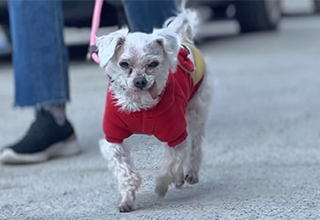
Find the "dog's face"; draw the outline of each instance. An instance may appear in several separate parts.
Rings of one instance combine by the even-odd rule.
[[[115,96],[119,101],[118,105],[125,105],[129,102],[133,103],[138,109],[136,110],[153,107],[158,101],[158,97],[165,87],[170,69],[175,70],[177,63],[177,56],[180,45],[177,35],[163,29],[154,31],[152,34],[136,33],[128,33],[127,30],[123,29],[102,37],[97,37],[97,44],[102,67],[108,66],[108,74],[112,81],[110,89],[112,89]]]

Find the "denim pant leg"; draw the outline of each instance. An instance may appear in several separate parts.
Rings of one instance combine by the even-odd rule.
[[[147,33],[151,33],[154,27],[161,28],[165,20],[170,17],[175,15],[177,12],[177,5],[175,0],[123,0],[124,7],[130,28],[130,31],[134,32],[138,31]]]
[[[63,25],[62,2],[57,0],[10,0],[9,5],[10,19],[13,47],[13,57],[15,77],[15,106],[41,106],[51,104],[62,104],[69,100],[68,59],[68,55],[67,48],[64,42],[63,35]]]

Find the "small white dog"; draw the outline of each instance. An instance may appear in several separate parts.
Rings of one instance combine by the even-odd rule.
[[[129,33],[125,28],[105,36],[97,37],[98,52],[102,67],[108,66],[107,73],[109,77],[108,95],[104,119],[104,131],[107,139],[100,141],[101,152],[108,161],[110,166],[118,177],[122,200],[119,206],[119,212],[125,212],[132,211],[136,190],[141,186],[141,177],[133,170],[133,166],[130,160],[129,148],[122,143],[124,139],[135,133],[141,133],[155,136],[164,143],[166,152],[161,172],[156,182],[155,192],[161,197],[165,196],[171,183],[180,188],[186,182],[193,184],[198,183],[198,176],[202,155],[201,151],[203,140],[205,124],[207,120],[210,97],[210,90],[205,79],[203,58],[197,49],[193,45],[194,32],[197,16],[195,12],[183,9],[181,13],[175,17],[167,20],[163,29],[154,30],[152,34],[138,33]]]

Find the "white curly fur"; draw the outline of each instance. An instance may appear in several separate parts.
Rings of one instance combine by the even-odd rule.
[[[111,84],[110,89],[122,110],[130,112],[138,111],[151,108],[157,104],[159,99],[153,99],[147,90],[156,82],[159,95],[165,88],[169,70],[176,68],[178,51],[180,46],[180,42],[193,42],[194,29],[195,31],[194,23],[189,19],[195,17],[195,13],[189,10],[184,10],[175,18],[168,20],[166,28],[156,30],[151,34],[136,33],[132,34],[124,34],[123,30],[112,34],[112,40],[107,36],[100,37],[98,41],[99,50],[105,51],[111,45],[104,45],[112,42],[111,49],[113,51],[110,56],[110,52],[101,55],[102,62],[109,67],[108,74],[111,79]],[[164,197],[166,194],[170,185],[174,183],[176,187],[181,187],[185,180],[191,184],[197,183],[199,178],[198,175],[202,157],[202,148],[205,124],[207,120],[210,96],[210,88],[205,77],[202,84],[197,92],[189,103],[186,110],[189,136],[185,141],[174,148],[168,147],[165,143],[165,157],[159,177],[157,178],[155,190],[159,197]],[[107,161],[110,167],[118,177],[120,190],[122,196],[122,200],[119,206],[120,212],[127,212],[133,210],[133,203],[136,192],[141,184],[141,180],[138,174],[133,171],[133,167],[130,160],[129,148],[122,144],[115,144],[102,140],[100,146],[102,154]],[[132,84],[132,79],[143,72],[141,71],[148,71],[147,84],[146,90],[141,91],[137,91]],[[120,60],[129,60],[136,59],[135,70],[128,74],[128,70],[122,69],[119,65]],[[150,70],[144,69],[145,65],[153,59],[159,60],[159,67]],[[159,51],[159,43],[164,49]],[[108,60],[103,60],[106,56]]]
[[[133,202],[135,198],[135,191],[139,188],[141,184],[141,180],[140,176],[133,171],[133,166],[130,160],[130,153],[129,148],[122,144],[114,144],[110,143],[105,140],[101,140],[99,144],[100,144],[101,153],[108,162],[108,166],[110,170],[112,170],[118,179],[119,185],[119,189],[122,196],[122,200],[119,206],[119,211],[131,211],[133,208]]]

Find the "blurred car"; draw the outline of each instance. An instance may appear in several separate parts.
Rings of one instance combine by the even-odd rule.
[[[269,30],[275,30],[281,19],[281,9],[280,0],[188,0],[187,3],[192,6],[205,6],[209,8],[213,11],[213,15],[210,19],[216,19],[235,18],[239,22],[242,32],[260,31]],[[90,27],[92,14],[95,0],[63,0],[63,8],[65,21],[65,25],[69,27]],[[120,26],[127,22],[126,21],[123,8],[120,0],[107,0],[104,4],[102,11],[103,16],[101,18],[101,26],[112,26],[116,25]],[[9,24],[7,4],[7,0],[0,0],[0,22],[7,36],[9,36]],[[310,0],[314,2],[316,12],[320,12],[320,0]]]
[[[189,0],[188,3],[197,6],[206,6],[212,9],[214,13],[213,19],[218,19],[230,16],[234,10],[234,17],[239,21],[241,29],[244,32],[252,31],[271,30],[276,29],[281,17],[280,0],[203,0]],[[71,27],[90,27],[92,14],[94,5],[94,0],[63,0],[63,8],[65,21],[65,25]],[[123,8],[120,0],[114,1],[105,1],[102,11],[103,16],[101,18],[101,26],[110,26],[125,24],[125,18]],[[9,36],[9,24],[7,4],[7,0],[0,0],[0,22],[7,36]]]
[[[320,0],[314,0],[315,5],[315,9],[316,13],[320,13]]]
[[[195,6],[207,6],[213,11],[211,19],[222,19],[229,18],[238,20],[242,32],[262,31],[269,30],[275,30],[277,27],[281,19],[281,9],[280,0],[191,0],[190,3]]]

